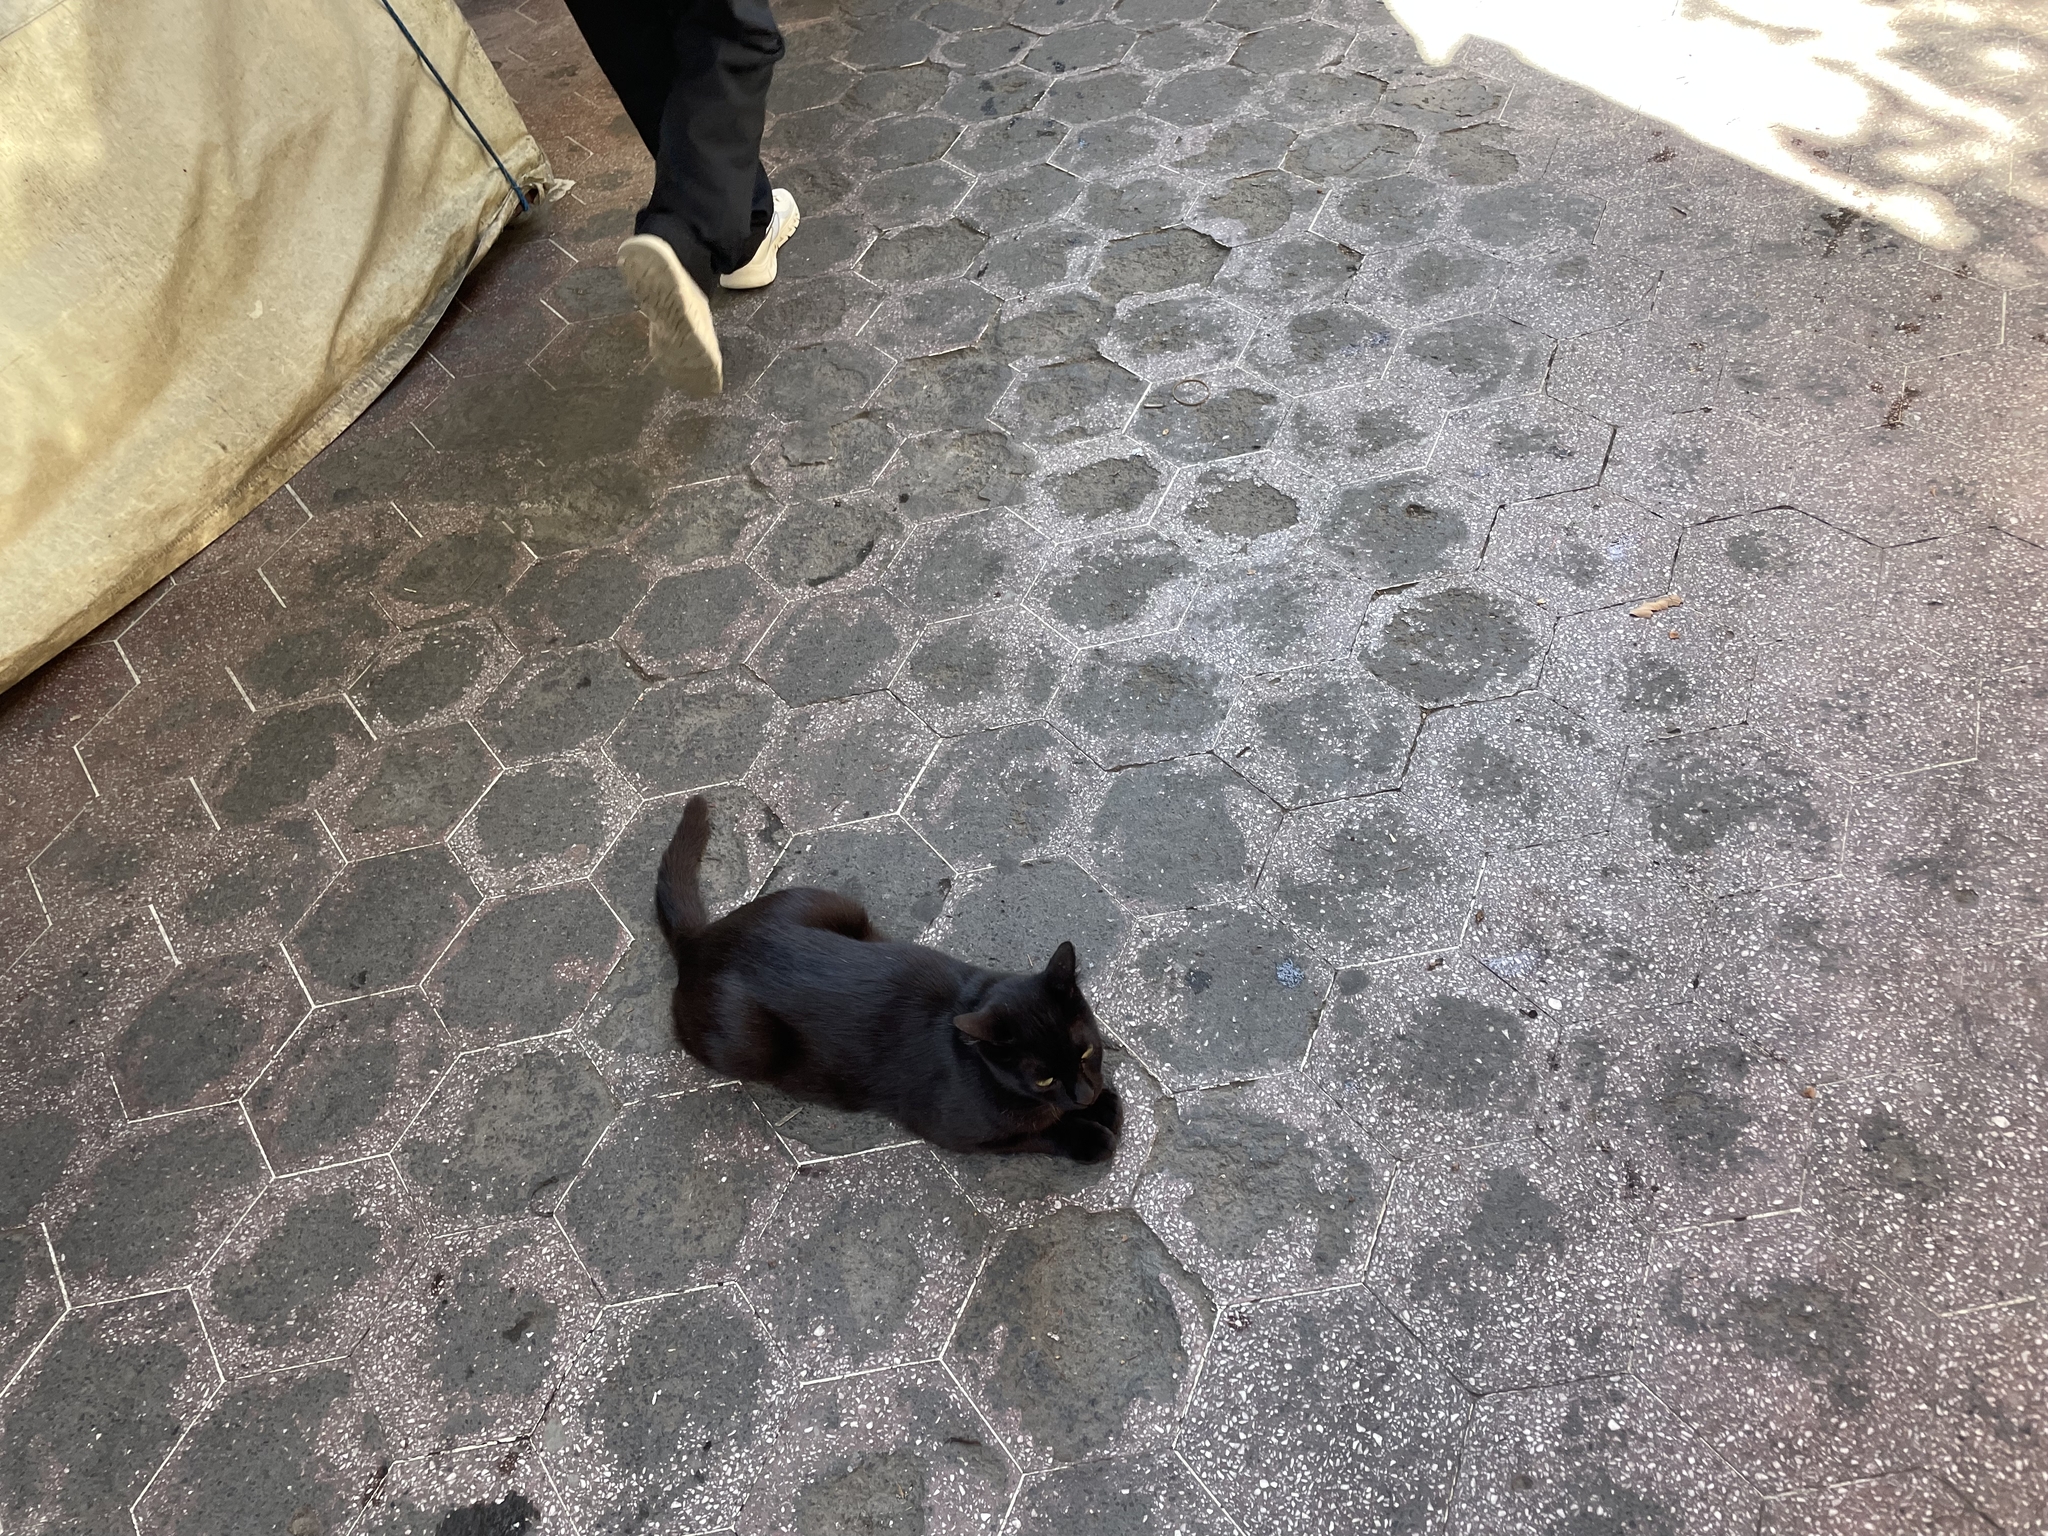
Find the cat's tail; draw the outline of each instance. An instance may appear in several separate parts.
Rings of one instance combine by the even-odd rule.
[[[691,797],[685,806],[681,821],[663,856],[657,875],[655,894],[657,914],[663,930],[672,945],[698,934],[709,921],[699,882],[699,866],[710,837],[709,803],[700,795]]]

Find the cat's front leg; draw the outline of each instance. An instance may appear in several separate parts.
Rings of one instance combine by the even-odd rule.
[[[1119,1134],[1108,1125],[1090,1116],[1093,1106],[1088,1110],[1072,1112],[1054,1123],[1046,1133],[1064,1155],[1078,1162],[1093,1163],[1107,1161],[1114,1157],[1119,1143]]]
[[[1123,1107],[1121,1097],[1113,1087],[1105,1085],[1094,1102],[1088,1106],[1070,1112],[1070,1117],[1077,1117],[1103,1125],[1112,1135],[1120,1136],[1123,1122]]]

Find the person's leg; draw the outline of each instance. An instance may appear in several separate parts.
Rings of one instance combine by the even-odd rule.
[[[566,0],[569,9],[592,54],[652,156],[659,153],[661,119],[676,75],[673,51],[674,27],[669,6],[633,0]]]
[[[679,0],[672,10],[671,54],[675,66],[660,124],[654,193],[636,221],[636,232],[661,237],[674,249],[686,272],[708,292],[719,276],[745,267],[764,237],[773,215],[772,194],[759,156],[773,67],[783,54],[783,42],[766,0]]]

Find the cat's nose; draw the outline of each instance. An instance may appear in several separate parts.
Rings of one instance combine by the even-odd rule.
[[[1077,1080],[1074,1091],[1074,1098],[1078,1107],[1085,1108],[1089,1106],[1099,1098],[1101,1091],[1100,1085],[1092,1085],[1083,1080]]]

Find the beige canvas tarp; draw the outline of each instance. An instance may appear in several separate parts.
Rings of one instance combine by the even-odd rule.
[[[281,485],[371,402],[423,342],[464,275],[519,208],[513,190],[377,0],[295,5],[256,0],[0,0],[0,688],[20,678],[174,570]],[[400,16],[522,187],[545,183],[548,166],[452,0],[393,0]]]

